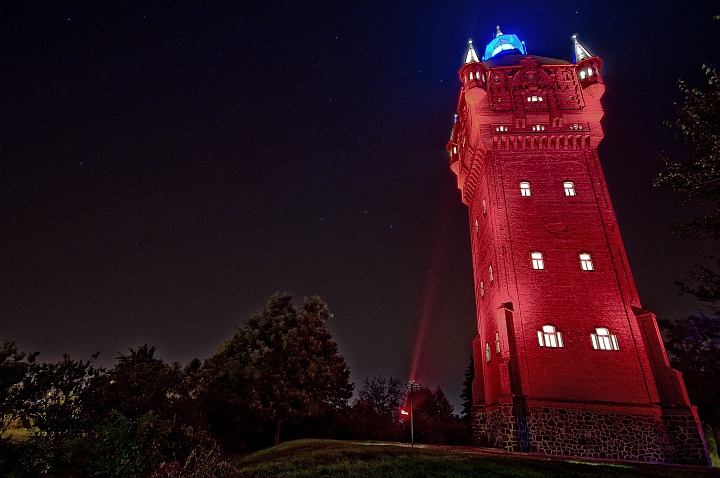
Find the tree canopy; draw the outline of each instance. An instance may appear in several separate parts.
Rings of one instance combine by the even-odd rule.
[[[685,100],[676,105],[676,120],[665,123],[674,130],[676,137],[689,147],[690,154],[685,158],[674,159],[665,154],[659,155],[665,165],[653,183],[657,186],[670,188],[679,193],[683,203],[696,206],[697,214],[684,223],[675,225],[674,230],[684,238],[697,239],[709,239],[713,241],[720,239],[720,78],[716,70],[704,64],[703,69],[707,77],[707,89],[690,88],[682,79],[677,82]],[[720,301],[720,256],[708,256],[711,265],[704,264],[694,265],[684,281],[678,282],[682,292],[693,295],[703,302],[713,305]]]
[[[206,381],[205,396],[214,403],[214,410],[222,410],[224,416],[247,417],[261,425],[270,423],[274,430],[274,442],[279,443],[281,429],[291,421],[310,416],[317,416],[345,406],[353,391],[353,386],[349,381],[349,372],[344,357],[338,353],[337,345],[324,323],[332,317],[327,304],[318,297],[305,298],[299,309],[293,307],[291,295],[277,293],[270,298],[262,311],[250,318],[246,324],[209,359],[204,366]]]

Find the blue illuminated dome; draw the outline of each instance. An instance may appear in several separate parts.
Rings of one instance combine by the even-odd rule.
[[[504,52],[509,52],[511,51],[525,55],[527,54],[524,42],[523,42],[514,34],[503,34],[498,24],[496,27],[496,36],[486,47],[482,61],[488,60]]]

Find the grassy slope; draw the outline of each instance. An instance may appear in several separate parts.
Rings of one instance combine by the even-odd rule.
[[[240,472],[238,476],[255,478],[268,477],[298,478],[305,477],[361,477],[365,478],[424,477],[460,478],[473,477],[493,478],[520,477],[538,478],[543,477],[589,477],[611,475],[618,478],[627,477],[720,477],[720,470],[695,468],[690,469],[662,465],[593,463],[542,457],[530,457],[502,454],[472,454],[426,448],[412,448],[377,443],[324,440],[298,440],[267,449],[245,457],[236,462]]]

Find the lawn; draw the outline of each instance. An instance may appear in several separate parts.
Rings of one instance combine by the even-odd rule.
[[[287,478],[334,477],[392,478],[418,477],[464,478],[471,477],[496,478],[523,477],[535,478],[548,477],[590,477],[612,475],[617,478],[628,477],[679,477],[695,476],[720,477],[720,470],[691,467],[629,463],[592,462],[575,459],[566,459],[535,455],[531,456],[507,454],[490,451],[482,454],[482,449],[474,449],[469,453],[419,446],[413,449],[401,444],[323,440],[298,440],[260,451],[235,461],[240,477],[254,478],[275,477]]]

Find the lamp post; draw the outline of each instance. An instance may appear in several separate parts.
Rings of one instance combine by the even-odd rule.
[[[414,390],[422,388],[420,384],[412,380],[405,385],[410,390],[410,414],[411,436],[411,448],[414,448],[414,431],[413,414],[414,416],[413,407],[413,398]]]

